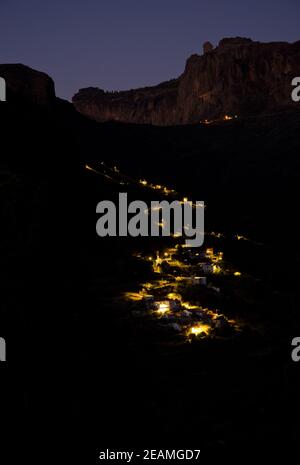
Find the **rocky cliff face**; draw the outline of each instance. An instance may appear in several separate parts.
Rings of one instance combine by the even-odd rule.
[[[196,123],[205,119],[218,119],[228,115],[248,116],[282,110],[297,105],[291,101],[291,81],[296,76],[300,76],[300,41],[293,44],[285,43],[260,43],[244,38],[222,39],[215,49],[206,46],[204,55],[193,55],[187,61],[184,73],[177,79],[152,87],[122,92],[108,92],[95,88],[81,89],[73,98],[73,103],[78,111],[98,121],[113,120],[132,123],[145,123],[157,125],[168,125]]]
[[[173,80],[156,86],[120,92],[106,92],[97,88],[90,88],[82,89],[73,98],[73,102],[77,110],[87,116],[100,122],[113,120],[118,121],[134,123],[149,123],[157,125],[172,124],[176,124],[177,118],[178,80]]]
[[[7,101],[14,102],[21,102],[47,104],[53,102],[55,99],[55,88],[53,80],[46,74],[35,70],[21,64],[0,64],[0,77],[5,78],[6,85]]]

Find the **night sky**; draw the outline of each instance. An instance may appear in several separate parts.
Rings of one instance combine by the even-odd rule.
[[[187,57],[194,53],[202,53],[202,43],[209,39],[215,46],[222,37],[243,36],[262,41],[288,41],[293,42],[300,39],[300,1],[296,0],[201,0],[27,0],[0,0],[0,63],[23,63],[49,74],[55,79],[57,96],[69,99],[80,87],[95,86],[108,90],[119,90],[155,84],[182,74]]]

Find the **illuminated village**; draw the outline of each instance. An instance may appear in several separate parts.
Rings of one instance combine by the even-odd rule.
[[[146,315],[157,318],[160,328],[169,329],[184,337],[187,342],[191,342],[194,338],[218,337],[224,337],[233,336],[240,329],[235,321],[226,317],[220,309],[211,309],[201,305],[200,297],[202,293],[213,293],[220,294],[222,289],[214,284],[214,276],[230,273],[236,277],[242,276],[240,272],[234,271],[225,267],[222,252],[215,253],[212,247],[203,251],[195,248],[190,248],[178,244],[171,248],[168,248],[161,252],[157,252],[152,256],[146,257],[139,253],[136,254],[137,259],[148,261],[157,279],[146,283],[142,283],[139,292],[125,292],[125,299],[131,301],[133,309],[132,314],[139,317]],[[185,295],[190,294],[191,299],[187,300]]]
[[[243,331],[236,320],[225,315],[222,311],[222,307],[213,305],[215,296],[222,301],[222,280],[226,277],[236,280],[241,279],[247,279],[247,277],[228,263],[222,251],[209,246],[199,248],[195,247],[189,247],[185,244],[181,235],[174,235],[170,239],[173,245],[162,247],[158,250],[154,250],[151,254],[137,251],[133,254],[136,261],[146,263],[154,278],[146,282],[138,282],[138,289],[127,290],[120,298],[131,310],[132,317],[150,319],[157,322],[157,329],[180,338],[185,342],[190,343],[194,341],[210,338],[231,338]],[[101,161],[96,168],[86,165],[84,169],[105,177],[111,182],[115,182],[121,185],[135,185],[155,191],[159,191],[162,195],[171,196],[179,195],[175,190],[162,185],[155,184],[144,179],[137,180],[124,174],[115,166],[111,168]],[[206,233],[206,239],[212,238],[216,241],[224,239],[224,233],[211,231]],[[234,241],[250,241],[245,236],[237,234],[230,239]],[[181,202],[188,202],[188,197],[182,196]],[[159,224],[163,230],[165,224]],[[212,301],[212,305],[207,305],[208,301]]]

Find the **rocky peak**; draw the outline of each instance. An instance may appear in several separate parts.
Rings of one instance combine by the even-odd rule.
[[[206,41],[203,45],[203,52],[204,54],[212,52],[214,47],[213,46],[211,43],[212,42]]]
[[[0,77],[4,78],[6,83],[7,101],[19,102],[23,102],[45,104],[53,102],[55,99],[55,89],[53,80],[48,75],[21,64],[0,64]]]

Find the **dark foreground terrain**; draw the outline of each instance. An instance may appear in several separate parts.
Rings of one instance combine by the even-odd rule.
[[[208,126],[197,125],[165,128],[92,122],[75,112],[71,105],[58,99],[45,105],[10,103],[0,104],[1,139],[0,188],[1,305],[0,310],[1,335],[7,339],[8,361],[16,366],[17,380],[12,390],[2,382],[14,399],[2,408],[18,419],[11,430],[24,441],[22,453],[51,445],[49,455],[61,440],[67,450],[67,459],[82,452],[88,464],[90,455],[107,448],[122,450],[134,448],[200,448],[208,457],[232,449],[234,459],[263,448],[272,453],[284,448],[286,455],[298,442],[297,365],[291,361],[291,338],[298,336],[299,320],[298,272],[300,259],[297,226],[298,206],[300,113],[295,111],[256,118],[246,118]],[[131,198],[159,200],[160,194],[151,193],[137,182],[142,179],[175,188],[178,193],[207,202],[206,231],[216,231],[223,235],[219,240],[207,236],[205,246],[221,250],[232,267],[253,278],[236,283],[225,276],[219,281],[222,292],[217,304],[227,316],[241,322],[242,330],[236,337],[204,337],[188,342],[177,334],[161,333],[158,323],[149,317],[133,317],[134,306],[122,296],[127,292],[139,292],[141,283],[157,279],[149,264],[136,258],[136,253],[147,255],[171,246],[167,240],[118,238],[100,239],[95,232],[97,201],[115,198],[125,187],[114,180],[86,169],[86,164],[96,170],[102,161],[113,170],[114,166],[135,181],[126,186]],[[251,240],[231,240],[237,234]]]

